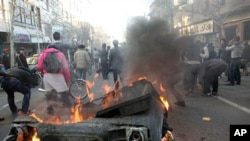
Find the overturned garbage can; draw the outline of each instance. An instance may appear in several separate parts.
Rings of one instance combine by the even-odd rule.
[[[83,105],[82,114],[86,114],[85,111],[92,111],[88,118],[82,122],[56,125],[37,121],[37,120],[29,116],[20,116],[15,119],[8,135],[4,140],[7,141],[17,140],[32,141],[81,141],[152,141],[160,141],[167,131],[171,130],[167,122],[167,111],[156,90],[150,82],[146,80],[139,80],[116,91],[112,91],[106,94],[100,99],[101,101],[99,104],[89,103]]]

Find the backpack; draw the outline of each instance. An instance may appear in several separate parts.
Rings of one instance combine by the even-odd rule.
[[[43,68],[49,73],[57,73],[61,70],[62,66],[62,63],[59,59],[57,55],[57,52],[51,52],[47,53],[47,54],[43,62]]]

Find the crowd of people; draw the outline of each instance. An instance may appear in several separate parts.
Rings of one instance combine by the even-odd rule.
[[[87,79],[87,74],[91,74],[93,70],[102,75],[103,80],[109,79],[108,74],[112,71],[115,90],[119,89],[120,83],[123,80],[122,73],[124,66],[124,62],[118,40],[113,40],[113,48],[103,43],[100,50],[93,48],[93,50],[88,50],[86,46],[82,44],[78,45],[76,50],[72,54],[72,56],[68,56],[69,45],[63,44],[60,40],[60,33],[56,32],[52,35],[55,41],[47,46],[47,48],[43,50],[38,59],[37,70],[43,74],[43,83],[44,89],[49,92],[46,95],[47,103],[47,114],[54,114],[53,106],[50,101],[53,101],[53,93],[56,92],[61,96],[65,107],[71,108],[72,104],[69,97],[69,85],[72,81],[70,72],[69,63],[73,63],[76,70],[76,75],[78,79]],[[198,40],[194,42],[193,40],[188,40],[186,47],[182,52],[181,58],[185,62],[183,66],[184,70],[182,79],[183,85],[187,95],[193,92],[196,87],[200,88],[204,95],[217,95],[219,87],[219,78],[221,78],[223,73],[228,78],[228,86],[241,85],[241,76],[240,69],[242,68],[245,75],[249,74],[248,70],[250,58],[250,49],[248,41],[241,43],[238,36],[227,43],[225,39],[221,39],[218,53],[216,52],[212,43],[205,44]],[[25,54],[25,48],[20,48],[16,54],[17,67],[10,68],[9,54],[6,50],[3,60],[2,67],[5,69],[1,69],[0,74],[3,78],[2,85],[3,90],[7,93],[9,108],[13,114],[30,114],[29,105],[31,93],[30,89],[32,88],[37,80],[29,69]],[[18,110],[14,100],[14,92],[19,92],[24,95],[23,99],[22,108]],[[58,59],[50,58],[50,62],[46,60],[53,55]],[[58,65],[55,65],[57,59],[59,60]],[[0,121],[5,119],[0,117]],[[92,69],[93,66],[96,69]],[[180,105],[186,105],[184,103]]]
[[[112,68],[112,70],[114,77],[115,90],[119,88],[118,75],[122,81],[122,79],[119,75],[121,71],[122,59],[119,51],[118,44],[119,44],[118,40],[114,40],[113,44],[115,49],[110,49],[110,45],[106,48],[105,42],[102,46],[103,50],[99,51],[95,48],[91,51],[86,48],[83,44],[78,45],[76,50],[73,52],[72,56],[68,56],[68,51],[73,49],[69,45],[61,43],[60,37],[60,33],[58,32],[53,33],[54,42],[48,45],[42,52],[38,58],[37,66],[37,70],[43,74],[43,87],[47,92],[46,96],[47,104],[47,113],[50,115],[54,114],[53,106],[52,102],[54,97],[54,93],[57,93],[61,96],[64,106],[70,108],[72,104],[69,97],[69,87],[68,87],[72,80],[70,71],[69,64],[72,63],[76,70],[77,79],[82,79],[86,80],[87,73],[89,73],[91,76],[93,64],[96,72],[101,72],[103,79],[108,79],[108,74]],[[16,53],[16,67],[10,67],[10,57],[9,52],[6,51],[2,61],[2,66],[4,69],[0,71],[0,76],[3,76],[2,87],[7,94],[9,107],[13,115],[18,114],[25,115],[30,114],[29,107],[31,92],[30,90],[36,82],[37,80],[29,69],[25,54],[25,50],[22,46]],[[23,95],[22,108],[18,109],[15,103],[15,92],[19,92]],[[59,60],[59,65],[54,61]],[[51,58],[52,54],[57,58]],[[5,119],[0,117],[0,121]],[[59,66],[59,69],[55,68]]]
[[[227,78],[228,86],[241,85],[241,73],[240,69],[243,69],[244,74],[248,76],[249,58],[250,54],[248,41],[243,42],[245,43],[240,42],[240,37],[236,36],[231,40],[227,43],[225,39],[220,39],[220,47],[218,53],[215,50],[212,43],[204,45],[201,41],[198,40],[194,42],[191,39],[184,52],[183,50],[182,59],[184,60],[185,64],[184,68],[183,85],[187,95],[193,92],[194,88],[197,87],[202,90],[203,94],[208,96],[213,95],[217,95],[218,93],[219,84],[218,82],[224,73]]]

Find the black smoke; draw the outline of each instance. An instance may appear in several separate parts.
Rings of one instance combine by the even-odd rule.
[[[139,77],[145,76],[148,80],[155,81],[162,80],[168,77],[172,76],[181,72],[180,59],[181,50],[184,46],[185,42],[184,38],[180,38],[174,31],[170,29],[167,21],[162,19],[151,19],[149,20],[143,17],[135,17],[127,27],[127,35],[126,39],[127,43],[127,51],[125,59],[126,65],[125,69],[127,73],[126,78],[128,83],[135,80]]]

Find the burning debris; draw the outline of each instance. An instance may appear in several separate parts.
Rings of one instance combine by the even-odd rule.
[[[137,140],[141,141],[154,140],[160,140],[165,134],[170,129],[165,121],[167,116],[167,109],[164,105],[163,100],[160,100],[160,96],[152,84],[146,80],[139,80],[128,86],[123,87],[117,91],[111,91],[102,98],[98,100],[102,101],[98,104],[91,102],[84,104],[76,104],[72,109],[74,114],[70,116],[75,118],[68,123],[64,122],[60,124],[52,124],[52,122],[46,122],[46,119],[40,119],[32,115],[29,117],[18,117],[15,121],[8,136],[13,136],[17,138],[23,138],[20,140],[30,140],[35,141],[44,140],[42,141],[51,140],[62,140],[66,141],[71,140],[94,140],[98,141],[105,140]],[[28,132],[21,133],[18,132],[19,128]],[[102,106],[109,102],[109,106]],[[55,117],[54,120],[57,120],[61,118]],[[77,119],[74,117],[80,117],[81,117]],[[111,99],[117,99],[114,101]],[[87,113],[91,111],[91,114]]]

